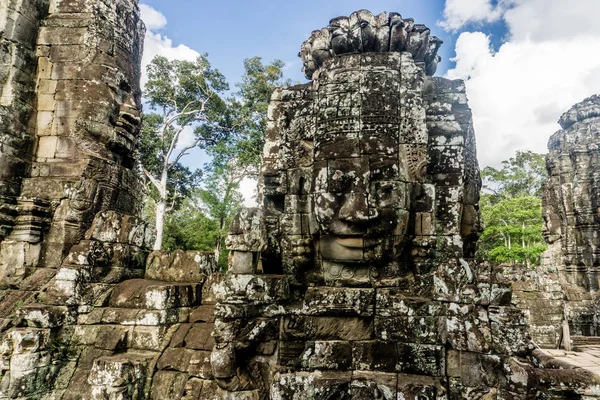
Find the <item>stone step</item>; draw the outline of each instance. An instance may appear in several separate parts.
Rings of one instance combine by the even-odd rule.
[[[600,336],[571,336],[572,343],[574,347],[600,345]]]
[[[140,308],[122,308],[109,307],[105,308],[97,308],[93,310],[88,314],[78,316],[78,325],[104,325],[109,324],[113,325],[136,326],[152,326],[169,325],[187,322],[190,314],[190,308],[174,308],[159,310]]]
[[[163,310],[200,305],[202,285],[201,283],[171,283],[142,279],[132,279],[117,285],[112,292],[109,301],[109,306],[116,308],[148,309],[153,310]]]

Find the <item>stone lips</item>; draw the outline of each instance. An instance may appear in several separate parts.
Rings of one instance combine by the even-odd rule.
[[[312,79],[313,73],[320,69],[327,59],[344,54],[355,53],[406,52],[412,54],[414,61],[418,63],[424,63],[424,69],[427,75],[433,76],[441,59],[437,53],[443,41],[437,37],[430,35],[430,29],[423,24],[415,24],[412,18],[403,19],[399,13],[391,12],[388,16],[385,11],[376,16],[367,10],[361,10],[353,13],[348,17],[342,16],[332,19],[327,27],[312,32],[310,37],[302,45],[299,54],[303,61],[303,70],[307,79]]]

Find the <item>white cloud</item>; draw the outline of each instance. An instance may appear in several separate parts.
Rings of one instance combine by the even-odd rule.
[[[466,79],[467,91],[473,115],[478,144],[478,154],[481,165],[499,165],[501,161],[512,157],[516,150],[530,150],[542,153],[547,153],[547,140],[559,127],[556,122],[562,113],[567,111],[572,105],[595,93],[600,93],[600,52],[592,50],[600,48],[600,28],[584,22],[594,19],[585,14],[593,10],[596,20],[600,15],[596,1],[572,0],[576,7],[564,7],[561,0],[520,0],[504,16],[510,29],[510,39],[495,52],[490,49],[489,37],[480,32],[466,32],[461,34],[456,45],[456,67],[445,74],[450,79]],[[560,13],[568,15],[559,21]],[[580,7],[585,2],[589,7]]]
[[[244,198],[244,207],[257,207],[258,203],[257,202],[257,180],[249,178],[244,178],[240,183],[240,187],[239,189],[242,194]]]
[[[145,4],[140,4],[139,6],[141,14],[141,17],[145,24],[147,29],[153,31],[158,30],[164,28],[167,24],[167,20],[165,16],[161,13],[153,8]]]
[[[457,63],[454,69],[448,71],[446,76],[450,79],[468,79],[471,75],[473,71],[483,64],[489,61],[491,57],[491,49],[489,37],[481,32],[464,32],[458,39],[455,46],[457,57],[450,59]]]
[[[147,80],[146,71],[146,67],[157,54],[171,59],[180,59],[193,61],[201,54],[187,46],[181,44],[174,46],[172,40],[157,31],[166,27],[167,23],[166,17],[160,12],[145,4],[141,4],[140,7],[142,20],[145,22],[147,29],[144,45],[144,52],[142,60],[142,76],[141,83],[143,88]]]
[[[591,35],[596,36],[600,35],[600,25],[598,21],[600,17],[600,2],[596,0],[519,0],[513,8],[506,11],[504,18],[510,30],[513,40],[531,40],[537,42],[552,40],[570,40]]]
[[[438,22],[440,26],[449,31],[456,31],[468,23],[472,23],[493,22],[499,20],[502,16],[505,7],[510,0],[500,1],[497,5],[493,5],[491,0],[446,0],[444,11],[444,16],[445,20]]]

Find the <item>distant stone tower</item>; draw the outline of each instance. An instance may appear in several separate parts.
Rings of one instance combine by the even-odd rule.
[[[547,166],[549,177],[544,188],[543,206],[544,220],[544,231],[549,247],[542,259],[542,266],[556,271],[565,295],[564,317],[568,320],[573,335],[600,336],[598,303],[600,271],[600,163],[599,155],[600,141],[600,96],[592,96],[573,107],[560,118],[559,122],[562,128],[551,137],[548,144],[549,152],[547,159]]]
[[[429,29],[395,13],[376,15],[361,11],[332,20],[329,26],[313,33],[300,52],[310,83],[276,91],[272,97],[259,186],[260,208],[242,211],[231,227],[228,245],[232,251],[229,270],[217,294],[214,349],[211,356],[213,372],[219,387],[234,399],[524,399],[537,393],[566,399],[560,371],[549,372],[545,378],[529,363],[532,347],[521,310],[510,307],[511,289],[490,264],[473,262],[480,227],[479,200],[480,180],[472,122],[463,82],[433,77],[439,58],[436,54],[441,41],[430,35]]]

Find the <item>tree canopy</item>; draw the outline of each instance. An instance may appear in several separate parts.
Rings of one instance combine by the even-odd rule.
[[[545,159],[544,155],[528,151],[517,151],[515,156],[502,162],[502,167],[499,169],[489,166],[484,168],[481,173],[484,192],[491,196],[493,201],[497,202],[504,198],[526,196],[541,197],[541,192],[542,184],[547,175]]]
[[[547,248],[542,233],[543,222],[541,196],[542,184],[546,176],[544,155],[531,152],[517,151],[516,156],[503,162],[501,168],[486,167],[482,172],[483,186],[483,191],[480,204],[485,227],[480,239],[478,254],[480,258],[501,262],[525,263],[529,266],[534,265],[539,265],[541,253]]]
[[[232,217],[242,203],[242,196],[239,190],[240,183],[244,178],[258,175],[267,122],[267,111],[271,96],[276,87],[290,84],[283,79],[283,61],[277,60],[265,65],[258,56],[244,60],[244,74],[236,92],[228,98],[223,97],[229,88],[224,76],[210,66],[205,54],[193,62],[156,57],[148,67],[148,81],[144,94],[151,111],[145,115],[140,146],[140,167],[146,177],[151,197],[149,214],[155,218],[158,232],[163,225],[164,239],[158,237],[154,248],[214,251],[221,267],[227,265],[227,253],[224,249],[224,239]],[[204,148],[212,160],[201,170],[192,170],[180,163],[193,147]]]
[[[284,63],[280,60],[275,60],[265,65],[260,57],[254,57],[244,60],[244,74],[240,83],[236,84],[238,90],[230,100],[230,110],[228,118],[233,127],[231,134],[209,149],[209,153],[213,158],[211,166],[215,168],[235,168],[238,175],[257,177],[259,170],[267,123],[267,112],[271,96],[276,88],[290,85],[290,81],[283,78],[283,71]]]
[[[139,149],[140,157],[140,165],[154,199],[157,235],[154,250],[160,249],[162,245],[165,215],[176,207],[182,199],[189,195],[191,189],[197,185],[199,171],[192,171],[181,164],[181,160],[192,148],[218,143],[226,134],[227,103],[220,97],[229,87],[224,76],[212,67],[204,54],[194,62],[179,60],[172,60],[159,56],[155,57],[147,67],[148,79],[144,93],[144,98],[152,111],[145,115],[142,126],[142,137]],[[185,132],[192,135],[185,144],[181,143]]]

